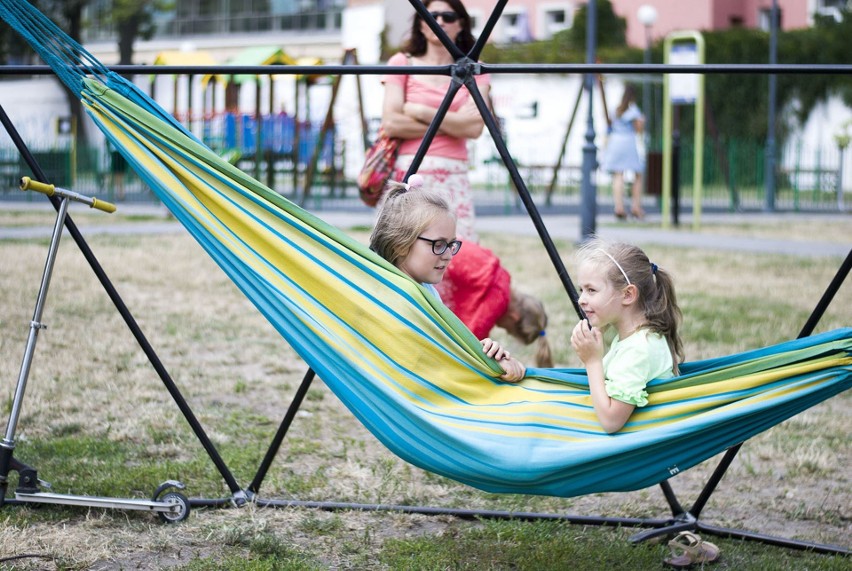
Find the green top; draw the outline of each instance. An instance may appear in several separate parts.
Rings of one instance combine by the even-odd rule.
[[[664,337],[647,329],[640,329],[622,341],[617,336],[612,342],[610,349],[604,357],[603,362],[606,392],[611,398],[640,407],[648,404],[648,394],[644,389],[649,381],[656,378],[667,378],[673,376],[673,361],[670,349]]]

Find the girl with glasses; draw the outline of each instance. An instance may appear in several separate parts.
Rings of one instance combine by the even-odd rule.
[[[459,236],[466,240],[477,240],[474,225],[474,209],[469,175],[467,141],[478,138],[483,131],[484,122],[466,87],[462,87],[456,94],[418,170],[424,179],[424,188],[444,195],[456,217]],[[451,79],[446,75],[416,75],[413,69],[411,74],[383,76],[385,90],[382,117],[382,127],[389,137],[402,139],[392,180],[402,180],[410,165],[449,87]],[[389,59],[388,66],[444,66],[455,63],[453,57],[430,27],[419,14],[414,14],[409,36],[401,51]],[[475,43],[471,30],[471,19],[461,0],[427,0],[424,4],[436,22],[462,52],[468,53]],[[477,75],[476,84],[485,101],[489,100],[490,78],[486,75]]]
[[[411,175],[409,184],[390,181],[386,189],[374,229],[370,238],[370,248],[421,285],[434,296],[441,299],[434,284],[441,281],[454,255],[460,251],[462,244],[456,237],[456,219],[448,203],[440,194],[417,187],[423,180],[417,175]],[[501,378],[510,382],[517,382],[524,377],[525,367],[510,355],[498,342],[486,337],[481,342],[485,353],[499,362],[505,373]]]

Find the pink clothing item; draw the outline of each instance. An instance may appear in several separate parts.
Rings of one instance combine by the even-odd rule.
[[[461,248],[448,267],[441,282],[436,285],[443,301],[475,335],[479,339],[487,337],[497,321],[507,312],[510,301],[510,275],[501,265],[499,259],[489,250],[473,242],[464,242]]]
[[[382,82],[399,85],[405,92],[407,102],[423,104],[438,109],[446,94],[448,84],[440,87],[424,82],[416,75],[384,75]],[[467,140],[438,133],[434,137],[428,150],[429,155],[465,161],[468,159],[467,146]],[[464,85],[457,93],[449,109],[451,111],[457,111],[472,97]],[[415,154],[419,148],[422,138],[404,140],[400,149],[400,154]],[[404,53],[397,53],[389,59],[388,66],[409,66],[408,58]],[[478,87],[490,85],[490,75],[477,75],[476,81]]]

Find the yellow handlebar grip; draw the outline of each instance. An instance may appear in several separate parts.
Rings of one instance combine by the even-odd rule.
[[[48,196],[53,196],[55,189],[54,185],[40,182],[32,180],[30,177],[25,176],[21,178],[20,187],[23,191],[31,190],[45,194]]]
[[[94,198],[93,197],[91,207],[108,213],[112,213],[116,211],[116,205],[112,203]]]

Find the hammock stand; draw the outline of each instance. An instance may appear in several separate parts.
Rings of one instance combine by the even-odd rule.
[[[193,507],[222,507],[230,505],[243,506],[250,501],[262,507],[283,508],[298,507],[330,511],[341,510],[380,511],[427,515],[447,515],[463,519],[539,520],[562,521],[572,524],[601,526],[649,528],[630,537],[632,543],[687,530],[725,537],[755,541],[770,545],[829,554],[851,554],[848,548],[771,536],[745,530],[718,527],[704,522],[700,519],[701,512],[711,497],[742,445],[737,445],[727,450],[692,506],[685,509],[667,479],[659,484],[672,514],[671,518],[641,518],[607,517],[530,512],[518,512],[326,501],[269,500],[260,496],[260,487],[315,377],[315,373],[311,368],[306,372],[249,486],[243,490],[227,466],[95,256],[71,217],[67,214],[63,217],[65,226],[167,389],[232,494],[229,498],[190,498],[187,503]],[[167,481],[156,490],[151,502],[134,505],[139,500],[124,500],[83,496],[64,497],[40,492],[37,470],[15,459],[12,449],[0,446],[0,504],[23,505],[33,502],[124,509],[145,509],[158,513],[163,521],[171,523],[186,518],[184,513],[179,519],[162,510],[159,504],[175,492],[163,493],[169,488],[184,488],[181,482]],[[803,327],[797,338],[810,336],[852,268],[852,251],[850,251]],[[37,179],[46,180],[44,171],[27,147],[0,104],[0,121]],[[17,471],[20,477],[18,490],[28,499],[4,498],[10,471]],[[64,204],[54,195],[48,198],[59,214]]]
[[[274,507],[311,507],[321,509],[356,509],[428,514],[432,515],[443,514],[466,518],[476,517],[525,520],[542,519],[558,520],[587,525],[648,527],[653,529],[633,536],[634,542],[687,529],[757,541],[787,547],[827,553],[851,553],[847,548],[798,541],[706,525],[699,521],[700,514],[742,444],[730,448],[708,481],[695,504],[688,510],[683,508],[666,480],[660,485],[672,511],[672,519],[611,518],[516,512],[461,510],[422,507],[328,502],[308,502],[265,500],[258,497],[260,485],[315,375],[312,370],[308,370],[251,485],[246,489],[241,488],[218,453],[91,251],[70,217],[65,217],[64,224],[120,313],[233,494],[229,499],[194,499],[189,502],[194,506],[219,506],[253,501],[259,505]],[[469,56],[461,54],[461,62],[452,67],[453,82],[435,120],[431,126],[406,178],[417,168],[453,97],[463,83],[467,85],[495,141],[514,182],[571,298],[578,315],[582,315],[574,289],[526,187],[473,80],[480,67],[475,61],[482,43],[493,27],[507,0],[502,0],[491,17],[477,45]],[[804,337],[810,334],[848,274],[852,265],[851,251],[798,337]],[[24,144],[0,106],[0,118],[37,180],[46,181],[44,173]],[[12,458],[11,449],[4,449],[0,467],[0,485],[5,489],[9,469],[25,471],[30,485],[38,482],[35,471]],[[433,28],[437,26],[419,2],[412,0],[413,5]],[[59,201],[51,196],[52,205],[59,210]],[[5,500],[9,504],[26,503],[18,500]]]

